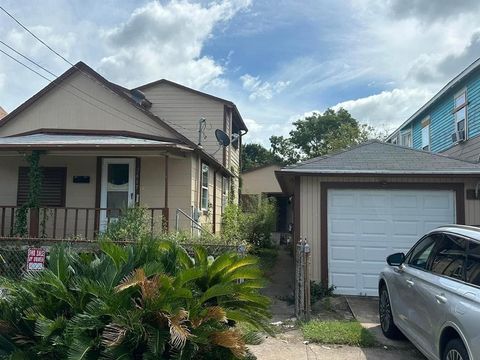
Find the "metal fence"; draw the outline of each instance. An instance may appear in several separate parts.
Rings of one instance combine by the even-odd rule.
[[[79,252],[88,253],[100,252],[99,243],[95,241],[57,241],[50,239],[39,239],[33,240],[17,239],[13,240],[12,239],[0,241],[0,277],[6,277],[14,279],[20,278],[28,271],[27,267],[29,254],[29,249],[40,249],[44,250],[46,255],[45,266],[48,266],[48,253],[52,247],[61,243],[69,245],[73,249]],[[216,257],[226,252],[236,252],[242,255],[245,253],[245,246],[240,246],[217,244],[202,244],[189,243],[185,244],[179,244],[193,257],[195,245],[202,245],[206,250],[208,255]],[[117,244],[124,245],[132,244],[132,242],[117,242]]]

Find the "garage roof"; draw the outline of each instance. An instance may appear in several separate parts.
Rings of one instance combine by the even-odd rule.
[[[480,174],[480,164],[473,163],[453,158],[443,155],[383,142],[376,140],[372,140],[343,151],[311,159],[282,169],[280,173],[329,174],[368,174],[409,175],[452,174]]]

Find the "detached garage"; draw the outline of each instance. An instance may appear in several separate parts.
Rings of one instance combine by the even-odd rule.
[[[306,239],[311,246],[312,272],[311,276],[314,281],[335,285],[337,294],[376,296],[378,275],[385,264],[385,258],[391,253],[408,250],[424,233],[440,225],[455,223],[462,224],[480,224],[480,165],[451,158],[441,155],[376,141],[371,141],[342,152],[309,160],[277,171],[276,176],[284,192],[294,196],[294,238],[296,242]]]

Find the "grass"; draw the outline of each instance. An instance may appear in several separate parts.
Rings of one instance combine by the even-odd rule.
[[[375,345],[375,341],[374,337],[367,329],[363,328],[359,322],[355,321],[327,321],[313,320],[302,325],[302,331],[305,339],[312,342],[328,344],[338,344],[365,347],[370,347]]]
[[[276,248],[257,248],[259,249],[255,249],[254,254],[255,255],[259,257],[259,264],[261,268],[264,273],[267,273],[272,270],[276,262],[278,254],[278,249]]]

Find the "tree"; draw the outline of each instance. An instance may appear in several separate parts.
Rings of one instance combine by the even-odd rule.
[[[259,144],[253,143],[250,144],[242,145],[242,171],[244,171],[261,166],[270,164],[281,163],[282,161],[280,157],[274,154],[269,150]]]
[[[295,128],[289,133],[289,137],[277,136],[272,136],[270,139],[273,155],[280,157],[283,161],[289,164],[295,163],[299,161],[323,155],[346,148],[350,146],[358,144],[376,136],[372,127],[364,124],[361,125],[347,110],[341,108],[337,111],[328,108],[323,114],[315,113],[303,119],[300,119],[293,123]]]

